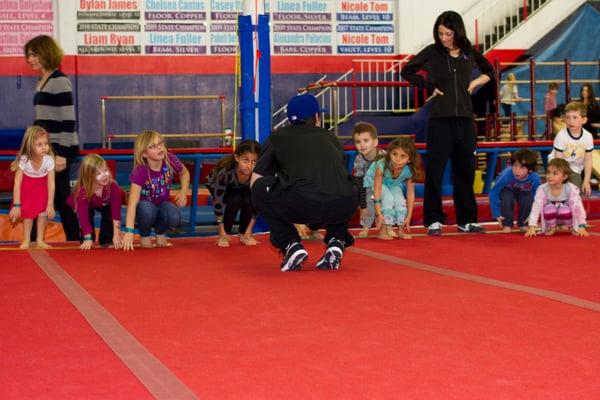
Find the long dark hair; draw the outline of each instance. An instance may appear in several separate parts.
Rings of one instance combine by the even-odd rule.
[[[459,48],[464,52],[470,51],[472,48],[471,42],[467,39],[466,31],[462,17],[454,11],[445,11],[437,17],[433,30],[433,34],[436,45],[442,48],[444,47],[440,40],[438,34],[438,27],[441,25],[454,32],[454,45]]]
[[[588,95],[587,100],[589,105],[596,105],[597,101],[596,100],[594,91],[592,85],[588,83],[584,83],[586,84],[583,84],[580,90],[580,100],[583,104],[584,100],[582,94],[584,88],[588,88]]]
[[[261,149],[260,145],[257,141],[251,140],[244,140],[238,144],[236,148],[234,153],[228,155],[220,159],[216,164],[214,168],[216,172],[222,170],[230,170],[234,168],[237,164],[234,155],[239,157],[246,153],[252,153],[260,156]]]
[[[403,136],[393,140],[393,141],[389,143],[387,148],[386,154],[381,157],[385,159],[385,168],[391,171],[392,169],[391,152],[396,149],[402,149],[409,156],[410,160],[407,164],[412,175],[412,179],[416,180],[420,179],[420,174],[419,169],[417,166],[418,161],[416,147],[413,138],[408,136]]]

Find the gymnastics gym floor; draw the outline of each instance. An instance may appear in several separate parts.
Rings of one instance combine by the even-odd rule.
[[[592,219],[589,238],[577,238],[563,232],[552,237],[525,238],[517,232],[502,235],[493,224],[486,235],[457,234],[451,225],[442,238],[430,238],[417,228],[412,239],[386,242],[374,238],[360,239],[346,251],[340,271],[323,272],[313,269],[324,248],[320,241],[305,241],[310,257],[302,272],[279,273],[280,257],[269,244],[267,236],[259,235],[260,246],[243,248],[234,238],[229,249],[215,247],[215,237],[175,239],[173,247],[122,252],[103,248],[84,253],[71,244],[56,244],[56,249],[20,251],[13,245],[1,245],[0,288],[0,376],[2,399],[348,399],[599,399],[600,395],[600,271],[598,256],[600,245],[600,221]]]

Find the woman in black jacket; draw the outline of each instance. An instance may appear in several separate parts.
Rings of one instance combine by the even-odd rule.
[[[471,95],[475,88],[488,82],[493,77],[493,69],[489,62],[473,47],[467,38],[463,21],[460,15],[452,11],[447,11],[439,15],[434,25],[433,32],[435,43],[428,46],[416,55],[402,70],[402,77],[415,86],[427,89],[430,96],[427,100],[432,102],[427,134],[427,157],[424,196],[424,225],[428,227],[428,235],[441,235],[441,227],[447,215],[443,212],[441,192],[443,175],[446,164],[450,158],[453,172],[453,194],[458,230],[463,232],[484,233],[485,229],[477,224],[477,207],[473,190],[473,186],[476,164],[475,154],[476,136],[473,126],[473,115]],[[477,67],[482,74],[473,80],[473,71]],[[417,72],[423,69],[427,72],[427,78]]]

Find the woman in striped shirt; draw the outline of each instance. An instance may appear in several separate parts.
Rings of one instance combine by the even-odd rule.
[[[25,44],[24,49],[26,60],[33,70],[40,74],[40,78],[37,84],[33,102],[35,110],[35,119],[34,124],[42,127],[49,133],[51,146],[55,155],[55,190],[54,205],[60,216],[67,241],[80,240],[80,232],[76,216],[66,202],[70,192],[70,167],[77,157],[79,149],[79,139],[76,130],[75,110],[74,106],[71,83],[65,74],[58,69],[64,53],[51,36],[41,35],[33,38]]]

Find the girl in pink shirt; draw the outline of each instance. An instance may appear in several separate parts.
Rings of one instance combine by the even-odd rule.
[[[579,192],[579,188],[568,181],[571,170],[568,161],[556,157],[548,163],[546,174],[546,182],[537,188],[528,223],[527,237],[536,236],[538,222],[541,218],[541,232],[548,236],[554,235],[558,228],[563,227],[570,229],[572,235],[584,237],[589,235],[586,229],[586,213]]]
[[[85,250],[90,250],[95,239],[94,218],[95,211],[99,211],[101,215],[101,222],[99,234],[99,244],[103,247],[113,245],[115,249],[121,248],[122,242],[120,233],[121,215],[121,208],[123,193],[112,177],[105,160],[97,154],[89,154],[83,158],[80,167],[78,180],[74,190],[67,200],[67,204],[74,210],[77,215],[83,239],[80,249]]]

